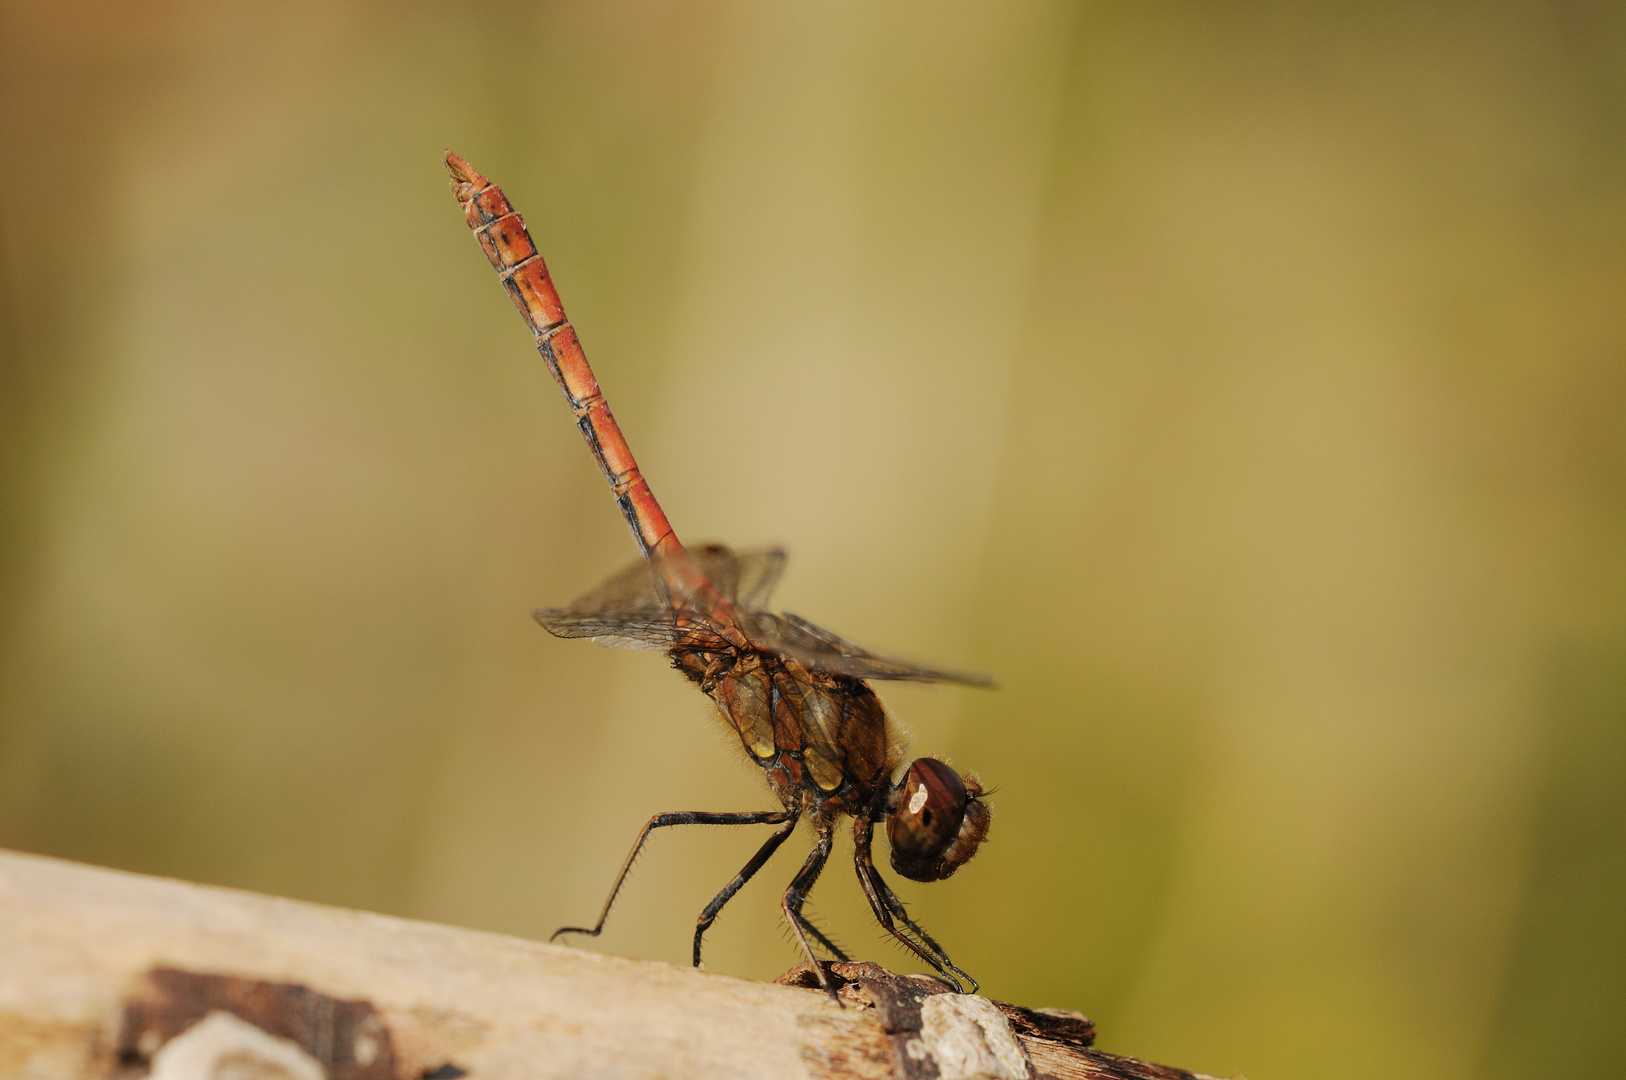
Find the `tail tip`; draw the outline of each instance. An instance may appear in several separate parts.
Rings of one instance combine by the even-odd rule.
[[[447,170],[454,184],[468,183],[473,184],[479,184],[486,183],[485,178],[480,174],[464,159],[451,150],[446,150],[444,159]]]

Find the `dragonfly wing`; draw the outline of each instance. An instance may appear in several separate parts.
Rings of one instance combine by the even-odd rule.
[[[737,605],[749,611],[761,610],[766,604],[783,571],[786,561],[786,552],[782,549],[772,548],[767,550],[740,553],[736,558],[737,572]]]
[[[553,635],[563,638],[585,638],[609,647],[663,650],[671,648],[679,639],[680,633],[672,617],[652,618],[640,613],[607,611],[580,612],[569,609],[536,609],[532,616]]]
[[[712,543],[687,550],[687,555],[699,568],[723,597],[731,603],[735,600],[738,577],[738,556],[723,544]]]
[[[547,631],[562,638],[587,638],[605,646],[665,650],[680,643],[693,647],[710,647],[724,640],[704,619],[689,611],[683,597],[669,597],[667,579],[660,562],[639,561],[622,569],[565,608],[539,608],[532,614]],[[698,550],[692,557],[706,576],[721,588],[730,588],[737,579],[736,556],[722,545],[712,545]]]
[[[876,655],[837,635],[793,614],[754,613],[751,617],[753,634],[759,644],[794,659],[811,670],[865,679],[955,683],[986,688],[994,685],[992,678],[979,673],[938,669]]]
[[[563,609],[547,609],[578,613],[598,612],[653,617],[666,614],[671,608],[659,590],[656,575],[647,561],[640,559],[635,563],[625,567]]]
[[[647,561],[640,559],[637,563],[627,566],[566,607],[537,609],[532,614],[543,627],[556,636],[564,638],[585,638],[610,647],[653,649],[668,649],[677,640],[678,631],[668,603],[658,589],[656,577]]]
[[[778,548],[736,553],[722,544],[708,544],[691,550],[690,555],[723,596],[731,603],[748,610],[759,610],[767,601],[782,572],[786,559],[785,551]]]

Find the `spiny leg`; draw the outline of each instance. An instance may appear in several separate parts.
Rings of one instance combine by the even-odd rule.
[[[947,960],[946,950],[921,926],[908,915],[904,905],[871,862],[866,867],[865,872],[883,901],[894,917],[900,921],[930,950],[936,953],[940,959]],[[955,971],[964,975],[956,966]]]
[[[802,930],[837,960],[850,963],[850,957],[808,917],[802,911],[798,903],[795,915],[796,921]],[[808,881],[807,892],[811,891],[813,881]],[[806,899],[805,892],[802,899]]]
[[[976,991],[977,981],[956,966],[945,951],[919,923],[914,921],[875,867],[868,848],[867,830],[855,830],[859,835],[859,850],[853,856],[863,893],[882,928],[923,960],[962,992],[961,979],[971,984],[972,991]],[[902,922],[912,934],[898,928],[898,922]]]
[[[872,866],[869,871],[873,881],[893,914],[921,939],[928,949],[934,952],[948,971],[938,970],[945,975],[951,972],[970,986],[970,993],[976,993],[980,988],[978,981],[952,963],[945,950],[917,923],[909,917],[901,901]]]
[[[818,944],[831,954],[834,959],[844,962],[850,962],[851,959],[846,952],[837,945],[808,919],[804,916],[801,921],[803,928]]]
[[[886,931],[941,974],[948,976],[952,964],[946,964],[947,958],[942,949],[902,911],[902,906],[875,870],[870,853],[871,829],[868,823],[861,820],[855,825],[855,869],[862,888],[876,918]],[[922,939],[912,937],[897,926],[894,914]]]
[[[878,921],[886,931],[953,983],[960,992],[965,992],[963,983],[969,985],[971,994],[980,989],[977,981],[952,963],[945,950],[917,923],[908,916],[904,906],[876,870],[871,853],[873,822],[861,817],[854,820],[855,868],[862,888]],[[894,917],[918,937],[919,942],[897,926]]]
[[[595,924],[592,928],[576,927],[561,927],[550,936],[550,942],[567,933],[596,937],[600,934],[615,901],[631,868],[653,830],[668,826],[698,824],[731,825],[776,824],[785,821],[786,811],[759,812],[673,812],[654,815],[643,827],[617,876]]]
[[[783,822],[765,842],[754,856],[706,906],[698,918],[694,939],[693,963],[696,968],[701,966],[702,939],[705,932],[712,926],[721,910],[770,858],[795,828],[799,814],[784,811],[778,816]]]
[[[821,824],[818,829],[815,846],[783,895],[781,902],[782,911],[806,958],[812,967],[822,988],[840,1005],[840,1000],[818,960],[809,941],[810,934],[829,950],[844,959],[844,955],[802,915],[802,909],[812,888],[823,869],[833,848],[832,830],[828,824]]]

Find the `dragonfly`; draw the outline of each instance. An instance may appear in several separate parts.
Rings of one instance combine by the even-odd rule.
[[[992,814],[979,778],[932,757],[917,758],[899,773],[905,748],[901,732],[868,682],[874,679],[992,685],[983,675],[930,668],[877,655],[798,616],[767,611],[768,599],[786,564],[783,550],[736,553],[718,543],[688,549],[679,541],[628,447],[562,307],[555,285],[522,219],[499,188],[449,150],[445,159],[454,193],[477,240],[528,326],[644,557],[566,607],[538,609],[533,616],[552,634],[611,646],[664,650],[674,667],[711,698],[780,803],[778,810],[741,812],[673,812],[656,814],[641,828],[593,927],[563,927],[552,936],[600,934],[633,864],[653,831],[682,824],[776,826],[759,849],[699,913],[693,941],[693,963],[700,968],[703,937],[728,902],[764,866],[805,817],[815,837],[812,850],[780,898],[783,917],[826,993],[837,996],[813,949],[816,944],[841,961],[850,958],[803,913],[809,893],[827,864],[840,823],[852,819],[857,879],[880,926],[958,991],[976,993],[978,985],[913,918],[875,867],[871,848],[876,826],[884,822],[894,871],[914,881],[943,881],[973,857],[988,833]]]

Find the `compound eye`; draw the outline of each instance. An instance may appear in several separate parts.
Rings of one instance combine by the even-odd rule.
[[[957,773],[943,762],[930,758],[921,758],[912,763],[899,787],[895,803],[887,819],[887,833],[891,848],[891,863],[898,872],[914,880],[931,881],[946,877],[954,869],[942,867],[942,856],[959,835],[968,799],[966,787]]]

